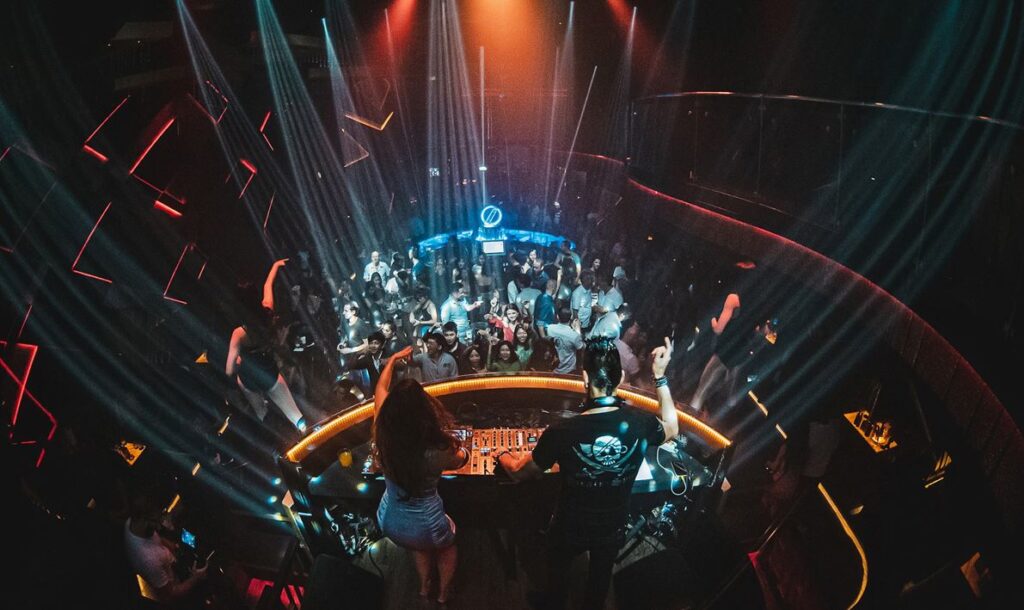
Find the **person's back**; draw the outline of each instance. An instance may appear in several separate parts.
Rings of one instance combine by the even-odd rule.
[[[558,357],[558,365],[553,371],[557,373],[570,373],[575,371],[577,363],[577,352],[585,346],[579,331],[568,324],[572,317],[572,311],[567,307],[561,307],[557,313],[558,323],[547,327],[548,337],[553,341]]]
[[[531,454],[516,456],[505,450],[495,457],[511,478],[517,481],[537,477],[557,463],[562,490],[548,536],[549,591],[553,607],[562,607],[566,594],[566,571],[574,556],[586,551],[590,556],[583,608],[602,608],[610,583],[613,564],[623,540],[622,532],[627,515],[630,492],[646,450],[651,443],[659,444],[678,435],[678,421],[664,372],[671,357],[671,342],[655,350],[652,366],[659,400],[660,418],[630,407],[614,394],[623,376],[617,349],[612,340],[602,338],[588,342],[584,357],[583,374],[588,394],[580,415],[554,424],[544,431]]]
[[[555,521],[568,529],[565,533],[569,540],[582,545],[617,542],[620,528],[626,518],[631,488],[649,444],[660,444],[664,439],[664,429],[653,414],[637,409],[614,397],[609,401],[588,400],[582,407],[585,414],[556,422],[545,431],[532,456],[539,468],[546,469],[558,463],[562,490]]]
[[[439,577],[438,602],[446,601],[456,562],[455,525],[445,513],[443,503],[437,492],[437,484],[442,471],[459,467],[468,460],[469,454],[448,431],[452,425],[450,416],[436,399],[428,395],[418,383],[412,380],[403,380],[389,391],[379,387],[378,392],[385,396],[374,420],[373,435],[377,459],[384,474],[386,489],[377,511],[377,517],[382,532],[396,543],[412,552],[421,582],[420,595],[425,597],[431,593],[433,568],[436,564]]]

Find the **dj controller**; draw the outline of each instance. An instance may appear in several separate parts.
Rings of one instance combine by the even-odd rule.
[[[470,475],[495,475],[496,456],[504,451],[509,451],[515,457],[532,452],[544,428],[460,428],[453,431],[470,453],[470,457],[465,466],[445,474]]]
[[[504,451],[508,451],[517,457],[532,452],[544,428],[483,428],[461,427],[451,430],[453,434],[469,452],[470,458],[460,469],[443,472],[448,476],[459,476],[496,475],[497,455]],[[378,476],[380,472],[379,466],[373,461],[373,456],[369,455],[364,463],[363,476]],[[552,471],[558,471],[556,466]]]

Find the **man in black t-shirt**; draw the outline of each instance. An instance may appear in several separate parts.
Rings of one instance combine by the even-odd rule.
[[[518,481],[538,477],[557,462],[562,485],[561,497],[550,527],[548,551],[550,607],[561,608],[565,604],[567,571],[573,557],[585,551],[591,553],[583,608],[602,608],[609,587],[614,560],[623,542],[623,530],[627,516],[630,492],[648,445],[662,443],[678,435],[678,420],[664,373],[672,354],[672,343],[666,338],[665,345],[654,350],[652,364],[660,409],[660,418],[630,406],[614,394],[624,376],[615,342],[607,338],[589,340],[584,355],[583,379],[588,392],[580,415],[557,423],[545,430],[532,453],[517,457],[506,451],[496,457],[512,479]]]

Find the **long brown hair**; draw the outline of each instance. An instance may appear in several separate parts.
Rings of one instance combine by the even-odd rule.
[[[460,443],[446,430],[452,428],[452,418],[439,401],[425,392],[420,383],[412,379],[404,379],[392,388],[376,416],[373,426],[373,434],[377,459],[388,477],[408,493],[415,493],[422,488],[426,474],[423,467],[424,455],[428,449],[449,450],[456,448]]]

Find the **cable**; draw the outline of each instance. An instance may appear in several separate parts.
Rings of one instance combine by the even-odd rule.
[[[671,480],[669,489],[673,496],[680,497],[684,496],[689,490],[689,485],[685,475],[680,475],[677,477],[674,468],[666,467],[661,461],[660,455],[662,451],[667,451],[660,445],[659,445],[656,452],[656,461],[658,466],[670,473]],[[683,482],[683,488],[682,492],[677,493],[674,486],[677,478]]]
[[[386,580],[380,568],[376,563],[373,557],[373,544],[369,544],[366,548],[369,559],[374,568],[382,580]]]

